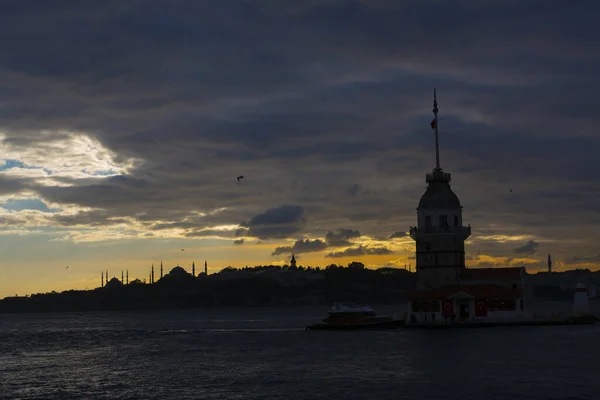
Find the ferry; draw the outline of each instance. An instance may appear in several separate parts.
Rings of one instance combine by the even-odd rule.
[[[322,322],[313,324],[306,327],[306,330],[361,330],[384,329],[395,329],[404,325],[404,321],[390,316],[378,316],[370,306],[365,304],[351,304],[347,305],[339,303],[335,303],[328,313],[328,317],[322,320]]]

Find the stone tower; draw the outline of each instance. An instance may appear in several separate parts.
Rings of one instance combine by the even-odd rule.
[[[462,207],[457,196],[450,187],[451,175],[447,173],[440,167],[439,154],[437,104],[435,88],[433,108],[434,118],[430,125],[435,132],[436,166],[431,173],[426,174],[427,189],[420,200],[417,208],[418,226],[410,228],[410,236],[416,243],[416,269],[418,277],[417,289],[432,289],[443,286],[457,284],[459,281],[460,275],[465,268],[465,241],[471,234],[471,226],[463,226],[462,215]]]

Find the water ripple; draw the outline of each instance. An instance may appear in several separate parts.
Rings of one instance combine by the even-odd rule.
[[[493,328],[484,330],[431,332],[426,331],[306,332],[303,328],[324,310],[314,309],[245,309],[207,312],[201,311],[150,313],[101,313],[77,315],[0,316],[0,399],[8,399],[290,399],[479,399],[599,399],[600,385],[595,378],[598,367],[597,339],[600,335],[600,326],[568,327]]]

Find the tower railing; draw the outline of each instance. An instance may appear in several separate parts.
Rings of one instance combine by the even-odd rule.
[[[426,183],[435,182],[450,182],[451,180],[451,174],[449,173],[444,172],[441,170],[434,170],[433,172],[429,173],[426,174]]]

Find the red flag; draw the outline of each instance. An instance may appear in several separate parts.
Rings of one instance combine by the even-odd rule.
[[[436,121],[434,118],[431,123],[431,128],[434,129],[436,128]]]
[[[452,300],[444,300],[442,304],[442,316],[447,317],[448,317],[454,314],[453,311],[453,307]]]
[[[475,316],[478,317],[485,317],[488,315],[488,311],[487,304],[485,299],[477,299],[475,302]]]

